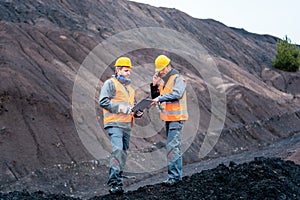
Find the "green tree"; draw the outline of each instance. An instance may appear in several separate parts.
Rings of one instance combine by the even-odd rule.
[[[291,40],[286,36],[284,40],[280,40],[277,44],[277,53],[275,58],[276,59],[272,61],[273,66],[278,69],[291,72],[295,72],[299,70],[300,64],[300,51],[298,47],[294,44],[291,44]]]

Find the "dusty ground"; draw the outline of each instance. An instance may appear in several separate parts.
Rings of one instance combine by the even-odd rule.
[[[250,199],[254,200],[269,199],[300,199],[300,166],[291,161],[284,161],[278,158],[267,158],[259,157],[248,163],[238,164],[231,162],[227,165],[221,164],[214,169],[204,170],[200,173],[192,174],[194,175],[184,177],[181,183],[173,187],[165,187],[160,184],[148,185],[141,187],[134,191],[127,192],[122,195],[113,195],[95,196],[89,200],[112,199],[179,199]],[[66,196],[62,194],[47,194],[41,191],[30,193],[24,191],[22,192],[14,192],[7,194],[0,194],[0,199],[80,199]]]
[[[300,199],[300,166],[289,161],[285,162],[279,159],[274,159],[256,158],[255,160],[249,163],[237,165],[232,162],[228,166],[224,165],[220,165],[212,170],[206,170],[188,177],[185,177],[181,183],[175,187],[168,188],[159,184],[151,186],[147,186],[140,188],[136,191],[125,193],[121,199]],[[113,199],[117,197],[111,195],[107,195],[102,197],[96,197],[91,199]]]
[[[137,179],[124,179],[124,188],[126,192],[123,196],[108,195],[108,189],[105,185],[107,170],[103,164],[93,162],[65,164],[42,170],[37,170],[30,175],[15,183],[1,188],[2,192],[6,191],[6,193],[0,195],[1,199],[10,199],[14,198],[25,199],[77,199],[166,199],[255,199],[299,199],[300,179],[300,166],[295,163],[300,161],[296,159],[293,161],[281,159],[284,158],[289,159],[294,157],[300,147],[300,135],[284,140],[257,151],[239,153],[231,156],[209,159],[199,163],[195,163],[184,166],[184,175],[183,182],[177,186],[172,188],[165,187],[160,184],[166,177],[166,171],[164,169],[152,174],[134,174]],[[11,193],[8,191],[16,191]]]

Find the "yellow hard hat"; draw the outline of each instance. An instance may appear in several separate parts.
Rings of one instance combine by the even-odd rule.
[[[131,60],[127,57],[121,57],[117,59],[114,66],[117,67],[127,67],[131,68],[135,67],[131,65]]]
[[[170,60],[167,56],[163,55],[160,55],[156,58],[155,63],[155,67],[156,67],[155,71],[157,72],[162,70],[169,65],[170,61]]]

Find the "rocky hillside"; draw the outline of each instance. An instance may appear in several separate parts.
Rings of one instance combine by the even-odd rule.
[[[62,163],[79,162],[93,160],[93,155],[86,149],[79,136],[74,121],[72,100],[73,88],[80,66],[93,48],[117,34],[137,28],[154,27],[175,31],[188,36],[202,46],[208,53],[221,73],[222,81],[218,86],[226,96],[226,115],[222,133],[215,147],[204,159],[226,156],[245,151],[258,150],[281,140],[298,135],[300,130],[299,117],[300,73],[287,73],[273,69],[270,62],[275,58],[277,38],[269,35],[260,35],[240,29],[228,27],[221,23],[210,19],[195,19],[176,9],[159,8],[123,0],[88,0],[84,1],[74,0],[47,1],[35,0],[26,1],[10,0],[1,0],[0,5],[0,74],[0,165],[1,169],[0,184],[10,184],[21,179],[32,171]],[[148,92],[147,86],[153,72],[153,61],[158,54],[163,52],[171,56],[175,67],[182,71],[197,97],[191,103],[198,102],[199,109],[188,108],[191,115],[202,118],[187,131],[196,133],[184,156],[184,163],[200,162],[199,151],[207,133],[208,125],[212,117],[210,86],[205,77],[196,70],[200,65],[196,67],[186,59],[176,53],[153,47],[135,50],[127,53],[133,60],[137,71],[132,74],[135,88],[142,89],[137,91],[139,99]],[[131,146],[132,151],[153,151],[163,147],[164,135],[162,130],[158,129],[156,135],[146,138],[132,137]],[[105,66],[99,83],[89,85],[98,92],[104,80],[113,72]],[[88,134],[96,137],[101,127],[101,117],[99,117],[99,128],[91,127]],[[143,128],[145,124],[149,124],[150,111],[137,124]],[[94,97],[94,104],[89,106],[97,111],[97,116],[101,116],[101,111],[97,106],[97,92]],[[188,41],[180,40],[173,43],[185,45]],[[135,159],[129,164],[136,165]],[[106,149],[103,145],[99,149]],[[109,56],[113,57],[114,51]]]

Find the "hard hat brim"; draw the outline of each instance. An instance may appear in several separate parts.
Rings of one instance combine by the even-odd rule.
[[[133,66],[114,66],[117,67],[127,67],[132,69],[133,68],[135,67]]]
[[[159,72],[165,69],[168,65],[166,65],[166,66],[160,69],[157,69],[156,67],[155,72]]]

